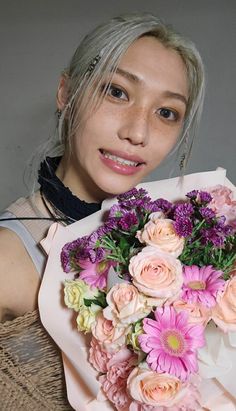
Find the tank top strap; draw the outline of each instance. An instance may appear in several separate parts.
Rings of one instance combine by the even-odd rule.
[[[44,254],[39,245],[35,240],[27,229],[20,220],[3,220],[10,218],[15,218],[15,215],[9,211],[6,211],[0,214],[0,227],[6,228],[11,230],[16,233],[23,243],[35,266],[40,276],[42,277],[46,259]]]

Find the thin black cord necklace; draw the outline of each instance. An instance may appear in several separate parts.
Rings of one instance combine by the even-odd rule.
[[[40,193],[42,201],[49,214],[50,217],[12,217],[0,218],[0,221],[21,220],[45,220],[57,222],[61,222],[68,225],[88,216],[101,209],[101,204],[97,203],[87,203],[81,200],[70,191],[68,187],[65,187],[61,180],[57,177],[55,173],[61,159],[61,157],[56,157],[52,158],[48,157],[41,164],[38,176],[38,181],[40,185]]]
[[[56,171],[62,157],[56,157],[52,158],[48,157],[41,164],[38,176],[38,181],[40,185],[40,190],[42,201],[49,212],[51,216],[62,219],[66,224],[70,224],[88,216],[101,209],[101,204],[97,203],[86,203],[85,201],[81,200],[70,191],[56,175]]]
[[[54,221],[59,221],[64,222],[65,225],[71,224],[72,223],[76,221],[76,220],[64,215],[63,213],[54,206],[52,202],[49,201],[49,203],[55,213],[54,215],[51,209],[50,211],[50,209],[44,197],[42,190],[42,188],[40,188],[40,195],[43,203],[46,209],[51,217]]]

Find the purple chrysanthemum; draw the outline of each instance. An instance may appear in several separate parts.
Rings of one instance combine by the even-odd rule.
[[[186,238],[187,237],[191,235],[193,230],[193,226],[192,222],[190,218],[177,218],[175,222],[174,223],[174,227],[178,235],[178,236]]]
[[[136,188],[132,188],[132,189],[122,194],[117,197],[118,198],[118,202],[121,203],[124,201],[131,199],[134,197],[136,199],[145,198],[148,194],[146,190],[142,188],[138,189]]]
[[[109,212],[108,219],[113,218],[117,218],[122,217],[122,216],[124,213],[124,209],[122,209],[121,205],[117,204],[114,204],[111,208]]]
[[[189,303],[198,303],[202,304],[207,307],[213,307],[216,303],[216,299],[218,292],[224,290],[225,282],[222,278],[223,272],[219,270],[215,270],[211,265],[209,266],[199,267],[195,265],[191,266],[184,266],[183,271],[184,278],[184,282],[182,288],[182,293],[181,298],[185,301]]]
[[[143,329],[145,333],[139,336],[138,340],[142,350],[148,354],[146,361],[150,368],[157,372],[165,372],[174,375],[184,381],[193,373],[196,373],[198,369],[197,358],[197,349],[204,346],[204,330],[203,326],[190,324],[188,322],[188,314],[184,311],[177,313],[173,307],[169,306],[165,306],[154,311],[155,320],[146,317],[143,321]]]
[[[215,218],[216,214],[215,213],[211,208],[207,207],[203,207],[199,208],[199,211],[202,217],[207,220],[211,220],[211,219]]]
[[[225,224],[226,218],[224,216],[220,216],[222,217],[217,218],[217,220],[214,227],[217,231],[219,233],[220,233],[226,237],[233,234],[234,230],[233,231],[233,226],[228,224]]]
[[[204,191],[200,191],[199,194],[199,198],[201,203],[207,204],[207,203],[211,202],[212,198],[212,197],[209,193]]]
[[[64,271],[64,272],[69,273],[71,269],[70,260],[70,253],[67,248],[67,243],[63,248],[61,254],[61,261],[62,267]]]
[[[78,251],[78,250],[83,249],[83,247],[87,240],[87,236],[80,238],[68,243],[66,243],[62,249],[61,254],[61,262],[63,270],[67,273],[73,268],[72,260],[75,256]]]
[[[105,225],[106,229],[110,231],[115,230],[119,229],[118,228],[118,223],[119,219],[114,217],[113,218],[109,218],[105,223]]]
[[[173,206],[172,203],[165,199],[161,198],[158,199],[153,201],[153,203],[157,208],[156,212],[157,211],[163,211],[164,213],[168,213],[172,210]]]
[[[133,226],[137,226],[139,221],[135,213],[134,212],[130,212],[125,214],[124,215],[121,219],[120,219],[118,224],[121,229],[127,231],[129,231]]]
[[[177,204],[174,209],[174,217],[175,219],[179,218],[183,218],[185,219],[189,217],[193,214],[194,210],[192,204],[188,203],[180,203],[182,204]]]
[[[214,227],[206,229],[204,229],[200,230],[201,238],[201,242],[202,244],[206,244],[209,242],[211,242],[215,247],[220,248],[224,246],[225,239],[225,235],[224,232],[218,230]]]
[[[97,229],[97,233],[99,238],[100,239],[109,233],[110,233],[111,229],[111,226],[109,226],[109,221],[108,219],[108,224],[105,223],[105,224]],[[114,226],[117,227],[117,226],[118,225]]]
[[[198,195],[199,191],[197,190],[192,190],[192,191],[187,193],[186,196],[187,197],[191,199],[196,199]]]

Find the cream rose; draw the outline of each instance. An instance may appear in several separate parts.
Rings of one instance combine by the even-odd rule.
[[[154,406],[164,406],[171,407],[179,403],[181,399],[185,396],[186,392],[184,386],[179,379],[173,376],[166,374],[159,374],[153,371],[144,368],[136,367],[130,374],[127,381],[127,388],[130,395],[133,399],[147,405]]]
[[[126,326],[121,326],[121,324],[114,326],[111,320],[109,320],[104,317],[101,311],[97,316],[96,320],[91,326],[91,330],[93,335],[99,342],[104,349],[109,352],[117,351],[121,347],[125,344],[127,332],[128,333],[130,329]]]
[[[84,301],[83,300],[85,294],[88,288],[88,287],[84,281],[77,279],[79,280],[67,280],[65,281],[64,294],[65,304],[70,308],[74,309],[75,311],[79,311],[80,307],[83,306]]]
[[[157,247],[161,251],[168,252],[177,257],[182,253],[184,245],[184,238],[178,236],[174,227],[174,222],[170,219],[161,218],[162,214],[158,213],[154,213],[149,216],[150,220],[144,227],[142,230],[137,232],[137,237],[141,243]]]
[[[235,276],[225,284],[225,288],[222,294],[218,294],[217,299],[217,304],[213,307],[212,312],[212,318],[215,323],[220,328],[225,332],[232,331],[236,331],[236,276]]]
[[[133,284],[143,293],[147,296],[155,297],[158,306],[167,301],[171,301],[179,295],[183,282],[182,266],[179,260],[170,254],[162,252],[151,246],[147,246],[139,253],[135,256],[131,258],[129,266],[129,271],[133,279]]]
[[[83,332],[86,333],[91,332],[91,325],[95,322],[97,315],[101,310],[102,309],[101,307],[97,305],[92,303],[90,307],[85,306],[81,308],[77,317],[76,321],[78,330]]]
[[[112,321],[115,326],[120,323],[123,324],[130,324],[140,319],[146,317],[150,313],[151,309],[147,307],[145,297],[139,293],[136,287],[128,283],[119,283],[112,287],[108,293],[106,298],[108,305],[103,311],[104,317]]]
[[[188,318],[189,322],[196,324],[200,324],[204,326],[205,327],[211,318],[211,310],[203,305],[197,304],[196,303],[192,304],[186,302],[182,300],[176,300],[178,301],[174,301],[173,305],[177,312],[178,311],[183,311],[183,310],[187,311],[189,316]]]

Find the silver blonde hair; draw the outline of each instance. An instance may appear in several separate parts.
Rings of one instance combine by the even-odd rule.
[[[68,99],[57,125],[57,131],[46,144],[41,153],[41,160],[47,156],[62,155],[69,146],[71,140],[81,127],[89,114],[99,105],[104,97],[106,86],[101,94],[102,87],[109,84],[122,56],[133,42],[142,36],[152,36],[160,41],[165,47],[176,51],[181,57],[186,67],[189,90],[189,96],[184,125],[175,150],[184,145],[185,153],[181,161],[184,170],[191,151],[192,144],[199,122],[203,104],[205,85],[203,63],[198,51],[193,43],[176,32],[154,15],[147,13],[134,13],[113,18],[96,28],[84,38],[74,54],[68,66],[63,72],[68,87]]]

